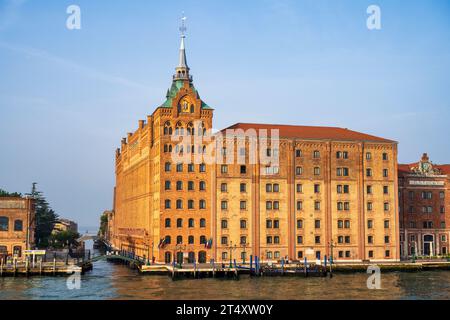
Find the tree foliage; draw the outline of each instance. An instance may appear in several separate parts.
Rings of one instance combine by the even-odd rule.
[[[49,242],[54,225],[58,218],[58,215],[51,208],[46,199],[41,191],[37,191],[35,182],[34,182],[31,194],[35,199],[36,219],[36,233],[35,231],[36,245],[40,248],[45,248],[49,246]]]
[[[19,197],[23,196],[21,194],[16,192],[12,193],[10,193],[0,188],[0,197]]]
[[[67,231],[60,231],[51,235],[50,238],[50,243],[52,247],[60,249],[61,248],[72,247],[76,247],[79,245],[77,241],[77,240],[80,236],[80,234],[76,232],[69,230],[65,230]]]
[[[100,227],[98,233],[98,234],[100,237],[104,237],[106,236],[106,232],[108,221],[108,217],[106,213],[103,213],[100,218]]]

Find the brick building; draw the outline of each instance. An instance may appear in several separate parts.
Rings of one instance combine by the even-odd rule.
[[[341,128],[239,123],[220,132],[234,131],[234,135],[211,134],[213,111],[200,97],[193,83],[186,60],[185,38],[182,34],[178,65],[165,101],[145,120],[140,120],[138,129],[122,140],[121,146],[116,152],[116,186],[114,190],[114,207],[109,228],[109,239],[116,248],[129,250],[163,262],[177,260],[205,262],[212,258],[218,261],[243,260],[255,254],[265,260],[316,258],[332,255],[336,260],[355,261],[367,260],[394,261],[400,258],[398,247],[399,229],[398,225],[397,142]],[[244,161],[226,161],[231,155]],[[261,158],[277,159],[268,165]],[[266,132],[271,133],[265,138],[261,138]]]
[[[450,165],[434,165],[429,159],[428,155],[424,154],[419,162],[410,164],[399,164],[398,169],[399,187],[400,221],[401,236],[400,247],[402,257],[407,257],[415,255],[424,256],[446,255],[449,251],[450,225]]]
[[[32,198],[12,197],[0,197],[0,252],[1,256],[10,255],[22,256],[23,251],[34,247],[35,215],[34,201]]]

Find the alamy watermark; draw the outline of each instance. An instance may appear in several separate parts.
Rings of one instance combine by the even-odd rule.
[[[371,30],[381,30],[381,8],[377,5],[370,5],[367,9],[367,14],[369,14],[369,16],[367,19],[366,24],[368,29]]]
[[[213,134],[211,130],[206,130],[203,125],[202,121],[197,120],[187,125],[186,127],[182,124],[177,123],[174,130],[169,123],[164,128],[163,134],[170,136],[170,141],[164,144],[163,148],[164,152],[171,153],[171,159],[173,163],[182,164],[210,165],[215,164],[260,165],[260,175],[270,175],[279,173],[279,158],[280,138],[278,129],[258,129],[250,128],[246,130],[240,129],[226,129]]]
[[[367,270],[367,273],[370,274],[370,275],[367,280],[366,284],[368,289],[372,290],[376,289],[377,290],[381,289],[381,274],[380,267],[376,265],[370,265]]]
[[[66,12],[66,13],[70,15],[67,17],[66,24],[67,29],[72,30],[80,30],[81,28],[81,10],[79,6],[77,5],[71,5],[67,7]]]

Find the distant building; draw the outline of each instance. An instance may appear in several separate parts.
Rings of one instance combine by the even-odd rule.
[[[58,219],[58,220],[55,224],[52,233],[54,234],[59,232],[66,231],[78,232],[78,226],[76,222],[66,219]]]
[[[426,152],[418,163],[408,164],[399,164],[398,168],[399,186],[400,221],[400,248],[402,257],[415,256],[413,255],[425,256],[446,255],[449,251],[450,225],[450,165],[436,165],[431,162]]]
[[[251,149],[253,142],[266,141],[249,135],[240,147],[233,138],[222,143],[216,136],[210,137],[214,110],[203,101],[195,87],[186,60],[184,34],[182,34],[178,65],[165,101],[145,121],[140,119],[138,129],[123,139],[115,159],[116,186],[114,192],[114,217],[109,236],[114,247],[131,251],[141,256],[154,257],[156,261],[169,263],[175,260],[204,263],[212,259],[216,261],[249,260],[250,255],[257,256],[264,261],[288,259],[322,259],[331,255],[338,261],[399,261],[399,250],[397,152],[397,142],[341,128],[239,123],[227,129],[246,134],[252,131],[259,137],[273,129],[279,133],[279,145],[267,145],[255,151]],[[195,161],[207,154],[208,147],[215,147],[218,152],[213,153],[213,161]],[[268,166],[259,159],[276,155],[280,164]],[[243,162],[229,161],[239,157],[243,157]],[[251,157],[257,153],[258,161],[252,162]],[[218,158],[226,158],[226,164]]]
[[[13,256],[21,257],[24,250],[30,249],[34,247],[35,227],[35,208],[34,199],[27,197],[0,197],[0,257],[9,256]]]

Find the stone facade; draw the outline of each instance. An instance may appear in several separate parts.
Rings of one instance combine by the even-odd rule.
[[[0,197],[0,254],[4,256],[7,255],[14,255],[18,257],[22,257],[23,251],[34,247],[35,215],[34,201],[32,198],[10,197]]]
[[[245,138],[243,146],[235,137],[221,140],[218,134],[211,134],[213,111],[200,97],[193,84],[186,62],[183,36],[180,51],[180,62],[165,101],[146,121],[141,120],[136,131],[128,134],[116,152],[116,186],[114,190],[114,208],[108,228],[109,239],[115,248],[132,251],[141,256],[151,257],[160,262],[177,260],[206,262],[213,258],[217,261],[248,260],[251,254],[265,261],[286,258],[293,260],[314,259],[332,255],[335,260],[350,261],[375,260],[399,261],[398,240],[399,234],[397,192],[397,142],[341,128],[271,125],[265,124],[237,124],[227,129],[245,133],[256,133]],[[261,133],[275,129],[279,136],[277,144],[261,147]],[[277,165],[266,166],[261,160],[263,153],[271,157],[276,154]],[[244,161],[239,163],[222,161],[231,155],[244,157]],[[195,140],[178,142],[185,136],[199,138],[199,144]],[[253,151],[256,155],[256,162],[249,159]],[[212,161],[204,160],[207,153]],[[174,154],[181,159],[174,161]],[[249,147],[258,145],[256,150]]]
[[[447,255],[450,247],[449,243],[450,235],[450,201],[450,165],[434,165],[429,159],[426,153],[418,163],[399,165],[399,190],[401,239],[400,246],[402,257],[407,258],[415,255],[424,256]]]

